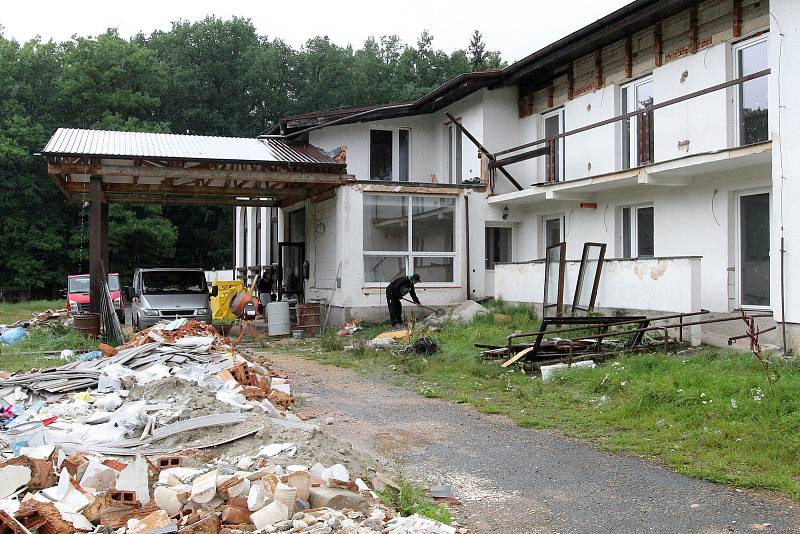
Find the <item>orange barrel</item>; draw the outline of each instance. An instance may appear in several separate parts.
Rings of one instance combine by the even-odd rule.
[[[96,339],[100,336],[101,326],[101,321],[100,314],[96,313],[82,313],[74,316],[74,329],[85,337],[91,339]]]
[[[297,322],[297,328],[303,331],[305,337],[313,337],[319,335],[320,319],[320,303],[308,303],[306,304],[298,304],[296,308]]]

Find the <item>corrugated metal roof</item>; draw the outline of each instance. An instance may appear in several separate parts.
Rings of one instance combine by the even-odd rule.
[[[135,158],[203,160],[247,162],[264,162],[341,165],[314,146],[304,143],[298,143],[275,138],[241,138],[174,134],[127,132],[63,128],[59,128],[50,139],[42,151],[43,155],[68,155],[126,159]]]

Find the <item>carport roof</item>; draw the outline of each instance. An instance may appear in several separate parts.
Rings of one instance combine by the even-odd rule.
[[[332,158],[313,145],[273,137],[245,138],[109,131],[61,128],[56,131],[41,152],[48,160],[48,173],[67,198],[73,201],[88,200],[91,177],[99,177],[102,183],[103,201],[108,202],[138,204],[173,204],[273,206],[287,206],[305,199],[323,198],[352,178],[346,174],[346,164]]]
[[[247,138],[158,133],[128,132],[64,128],[58,128],[42,151],[44,156],[59,155],[89,156],[111,159],[148,158],[169,160],[182,159],[197,161],[218,161],[339,165],[336,161],[308,143],[297,143],[274,137]]]

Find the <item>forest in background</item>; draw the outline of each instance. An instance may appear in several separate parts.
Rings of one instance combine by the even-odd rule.
[[[487,50],[479,31],[464,35],[466,48],[449,53],[434,48],[433,36],[425,30],[412,45],[393,35],[367,39],[360,48],[338,46],[325,37],[313,37],[297,50],[279,39],[259,35],[250,19],[209,17],[203,20],[174,22],[171,29],[125,39],[112,29],[96,37],[75,36],[64,43],[35,39],[22,43],[6,38],[0,25],[0,288],[29,289],[34,296],[52,296],[65,285],[65,275],[88,270],[88,212],[81,205],[69,203],[47,176],[45,159],[36,155],[56,128],[65,127],[232,136],[256,136],[283,116],[333,108],[414,100],[461,73],[505,66],[498,52]],[[135,265],[231,267],[232,208],[173,206],[111,206],[109,218],[110,270],[120,272],[126,284]]]

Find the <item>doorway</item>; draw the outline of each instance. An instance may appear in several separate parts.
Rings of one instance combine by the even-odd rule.
[[[739,306],[743,308],[764,308],[770,306],[770,192],[765,192],[739,194],[737,200],[737,244],[738,298]]]
[[[289,242],[279,243],[278,281],[278,299],[283,300],[293,298],[302,303],[304,300],[304,283],[305,243]]]

